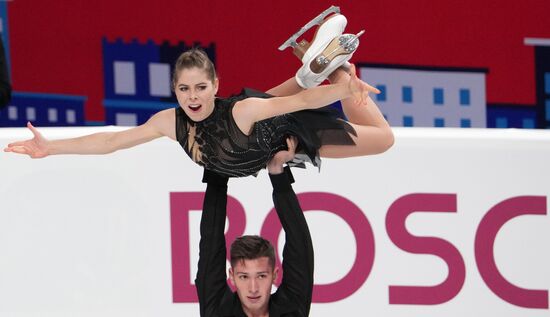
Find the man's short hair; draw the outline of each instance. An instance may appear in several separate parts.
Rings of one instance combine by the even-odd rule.
[[[273,270],[275,267],[275,254],[274,249],[271,243],[267,240],[259,236],[255,235],[245,235],[236,239],[231,245],[230,250],[231,266],[234,267],[239,262],[246,260],[252,260],[257,259],[263,257],[267,257]]]

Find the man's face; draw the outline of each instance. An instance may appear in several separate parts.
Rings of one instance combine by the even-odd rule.
[[[270,265],[268,257],[262,257],[252,260],[245,260],[237,262],[235,266],[229,269],[229,275],[232,282],[236,287],[238,295],[243,307],[245,313],[255,312],[260,313],[267,312],[269,300],[271,293],[271,287],[277,276],[278,268],[275,269]]]

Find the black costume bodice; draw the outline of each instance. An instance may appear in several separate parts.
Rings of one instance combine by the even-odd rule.
[[[180,107],[176,107],[176,132],[177,140],[192,160],[205,168],[230,177],[239,177],[255,175],[263,168],[276,152],[286,149],[286,138],[291,135],[297,136],[299,141],[296,158],[291,165],[304,165],[303,161],[309,161],[316,166],[320,166],[320,162],[318,150],[322,144],[354,144],[349,134],[355,132],[345,121],[338,119],[334,112],[329,109],[300,111],[270,118],[255,123],[249,135],[244,134],[235,123],[232,113],[233,107],[237,101],[250,97],[270,98],[269,95],[245,88],[240,95],[224,99],[216,97],[213,113],[207,118],[199,122],[192,121]]]

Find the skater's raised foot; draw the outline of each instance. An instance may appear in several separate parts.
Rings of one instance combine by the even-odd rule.
[[[316,55],[327,47],[332,40],[340,36],[343,32],[347,24],[347,20],[345,16],[338,14],[336,14],[329,17],[319,26],[314,35],[312,42],[310,43],[304,40],[302,40],[300,45],[296,48],[294,50],[295,55],[304,63],[308,62]]]
[[[350,34],[344,34],[338,37],[333,39],[325,49],[313,59],[311,60],[310,65],[311,71],[317,74],[319,74],[323,72],[335,58],[341,55],[351,55],[346,60],[334,67],[335,69],[345,63],[351,56],[355,51],[359,44],[358,38],[364,33],[364,29],[356,35]]]
[[[295,76],[297,83],[303,88],[309,88],[317,86],[323,82],[334,70],[340,67],[350,65],[348,63],[359,44],[359,38],[364,32],[364,30],[355,35],[351,34],[344,34],[331,39],[328,45],[323,49],[319,50],[315,50],[312,44],[303,58],[304,63]],[[320,37],[317,41],[322,41]]]

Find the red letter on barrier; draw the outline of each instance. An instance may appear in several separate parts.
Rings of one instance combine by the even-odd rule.
[[[345,298],[351,295],[361,287],[366,280],[373,266],[375,250],[374,237],[371,226],[360,208],[345,198],[331,193],[313,193],[304,193],[297,195],[301,206],[304,211],[315,210],[329,211],[339,216],[349,225],[352,230],[356,240],[356,256],[355,261],[350,271],[347,275],[340,280],[331,284],[319,285],[314,285],[313,296],[313,302],[320,303],[334,302]],[[270,241],[277,250],[278,238],[282,228],[277,216],[275,209],[271,209],[262,227],[261,235]],[[277,263],[280,268],[281,266],[277,251]],[[280,274],[277,283],[281,281]]]
[[[202,210],[203,202],[205,196],[204,192],[182,192],[178,193],[170,193],[171,227],[172,249],[172,259],[173,303],[189,303],[198,302],[195,285],[191,283],[190,249],[189,224],[189,215],[192,210]],[[229,246],[231,242],[237,237],[243,235],[246,222],[244,209],[240,203],[234,198],[228,195],[227,206],[227,216],[229,225],[226,234],[226,244]]]
[[[432,305],[444,303],[455,297],[463,286],[465,278],[465,266],[464,261],[460,253],[452,244],[445,240],[432,237],[417,237],[410,234],[405,227],[406,217],[415,212],[457,212],[456,194],[412,194],[401,197],[390,206],[386,219],[386,227],[389,237],[396,246],[405,251],[416,254],[433,254],[446,261],[449,271],[447,279],[437,286],[389,286],[389,304],[405,304]]]
[[[500,273],[495,262],[494,255],[494,244],[496,236],[501,227],[509,220],[522,215],[546,215],[546,197],[542,196],[523,196],[521,197],[516,197],[505,200],[491,208],[481,221],[476,234],[475,243],[475,253],[478,269],[483,279],[489,288],[499,297],[509,303],[520,307],[548,309],[548,291],[523,289],[507,281]]]

